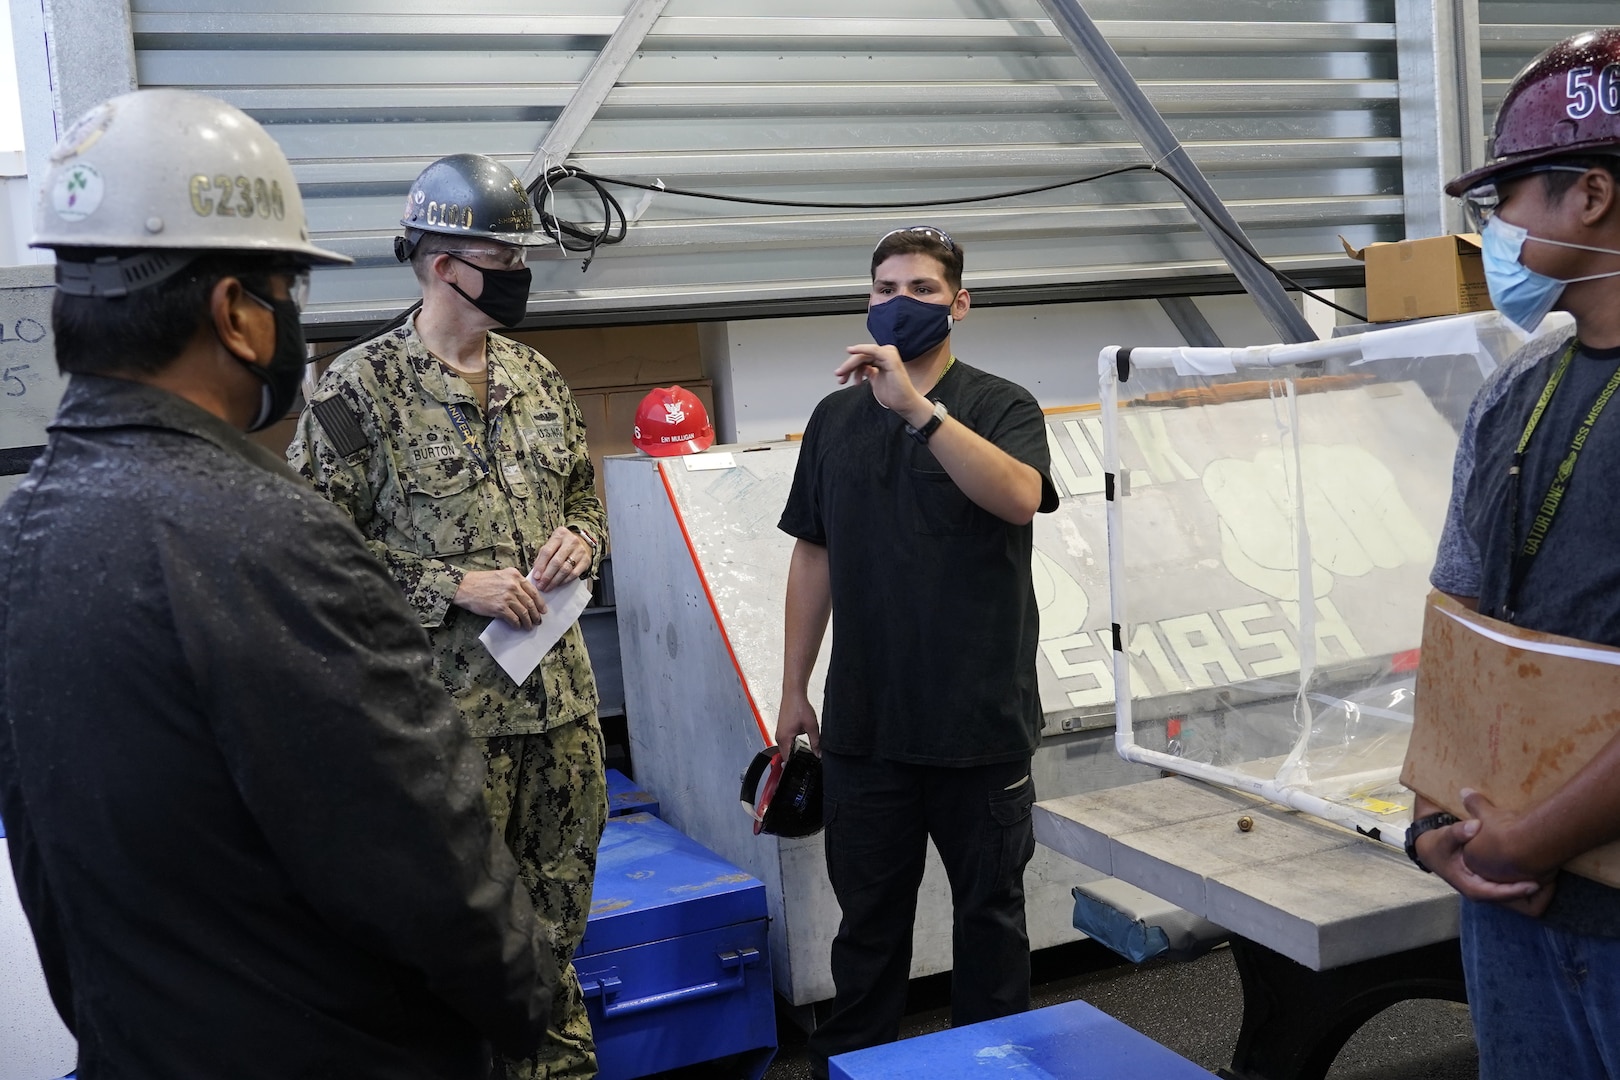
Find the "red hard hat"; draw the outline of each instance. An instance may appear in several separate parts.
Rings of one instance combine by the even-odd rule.
[[[1446,193],[1456,197],[1511,170],[1548,159],[1585,152],[1607,153],[1620,150],[1620,26],[1588,31],[1566,39],[1539,55],[1514,78],[1498,111],[1488,164],[1459,176],[1446,185]]]
[[[714,443],[714,432],[703,404],[693,393],[679,386],[654,389],[644,397],[637,409],[633,434],[634,446],[651,456],[669,456],[702,452]]]

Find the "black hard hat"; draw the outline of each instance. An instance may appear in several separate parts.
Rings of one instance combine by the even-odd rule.
[[[533,205],[517,176],[503,163],[479,154],[456,154],[439,159],[423,170],[411,187],[400,224],[407,229],[406,237],[396,241],[396,256],[405,262],[424,232],[482,238],[516,246],[541,246],[552,242],[544,233],[535,231]]]
[[[807,837],[823,828],[822,772],[820,758],[806,748],[797,748],[785,764],[774,747],[761,751],[750,763],[742,778],[740,797],[743,808],[754,821],[755,835],[762,832],[790,838]],[[762,794],[758,793],[759,781],[769,771]]]

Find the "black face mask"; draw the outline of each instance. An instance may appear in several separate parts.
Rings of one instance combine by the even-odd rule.
[[[268,364],[262,365],[236,358],[263,383],[260,413],[249,428],[250,432],[262,430],[286,416],[300,389],[307,361],[306,348],[298,304],[289,299],[268,299],[249,292],[250,298],[270,309],[274,313],[276,330],[275,347]]]
[[[530,269],[526,267],[513,270],[493,270],[482,267],[452,253],[450,257],[479,271],[483,279],[483,290],[476,300],[452,282],[451,287],[472,305],[503,327],[514,327],[525,318],[532,277]]]

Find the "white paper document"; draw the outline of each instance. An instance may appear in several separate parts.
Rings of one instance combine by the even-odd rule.
[[[513,682],[521,685],[537,667],[544,656],[560,639],[564,632],[577,621],[591,596],[587,581],[582,577],[541,594],[548,608],[539,625],[529,630],[516,629],[501,619],[493,619],[479,638]]]

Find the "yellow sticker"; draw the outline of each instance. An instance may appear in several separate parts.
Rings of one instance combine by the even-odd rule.
[[[1385,816],[1397,813],[1408,809],[1406,805],[1371,797],[1349,798],[1348,805],[1380,815]]]

